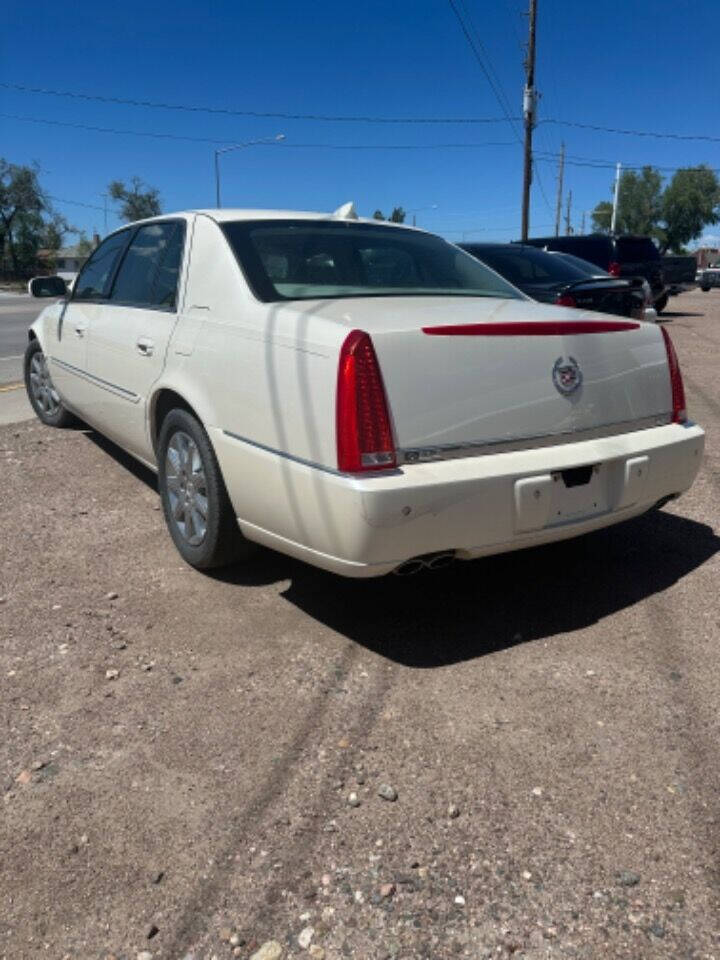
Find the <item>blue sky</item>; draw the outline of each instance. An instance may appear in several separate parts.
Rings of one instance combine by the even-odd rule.
[[[401,117],[503,117],[502,110],[463,34],[448,0],[416,0],[213,2],[127,0],[120,4],[38,2],[31,14],[17,1],[6,8],[0,46],[0,82],[125,98],[263,112]],[[353,199],[362,216],[397,204],[416,212],[417,224],[451,238],[506,240],[519,236],[522,151],[509,122],[473,124],[345,123],[206,114],[115,105],[0,88],[0,113],[17,117],[232,142],[285,134],[284,143],[241,149],[222,158],[223,205],[328,210]],[[601,4],[539,0],[536,84],[542,95],[538,117],[618,128],[720,137],[718,30],[718,4],[703,0],[690,6],[667,0],[606,0]],[[6,118],[0,116],[0,154],[17,163],[38,162],[44,187],[53,197],[102,207],[107,182],[137,175],[160,189],[164,210],[214,206],[213,144],[93,131]],[[535,132],[535,148],[541,154],[556,154],[563,139],[569,156],[668,167],[705,163],[720,168],[720,143],[624,136],[543,122]],[[523,80],[521,45],[528,29],[522,0],[455,0],[470,16],[490,65],[515,114],[520,114]],[[573,192],[573,224],[578,231],[582,213],[610,195],[613,170],[567,165],[565,187]],[[531,206],[531,236],[553,231],[557,161],[539,159]],[[104,233],[104,212],[58,201],[57,206],[76,226]],[[367,149],[387,145],[419,149]],[[108,229],[119,223],[110,210]]]

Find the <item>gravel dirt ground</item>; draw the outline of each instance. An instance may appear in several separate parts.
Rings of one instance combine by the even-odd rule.
[[[277,555],[262,552],[250,567],[207,576],[183,565],[165,532],[153,476],[90,430],[53,431],[34,421],[0,428],[0,467],[3,484],[0,560],[0,958],[222,960],[231,957],[397,958],[720,958],[720,453],[720,290],[674,298],[667,319],[683,366],[691,413],[707,430],[706,459],[694,489],[679,502],[627,524],[564,544],[467,564],[404,580],[346,582]]]

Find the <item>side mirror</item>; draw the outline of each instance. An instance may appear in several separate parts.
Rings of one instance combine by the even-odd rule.
[[[48,298],[63,297],[67,295],[67,285],[65,280],[58,276],[48,276],[46,277],[36,277],[30,280],[28,284],[28,291],[31,296],[37,298]]]

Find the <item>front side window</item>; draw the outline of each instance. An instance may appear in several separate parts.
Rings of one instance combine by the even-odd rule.
[[[110,236],[104,240],[91,256],[77,278],[73,295],[73,300],[95,300],[107,298],[117,264],[128,242],[131,230],[124,230]]]
[[[275,220],[271,221],[238,221],[223,224],[223,230],[256,296],[264,302],[291,300],[381,296],[475,296],[517,299],[523,295],[472,257],[438,237],[406,229],[343,221]]]
[[[175,309],[178,277],[182,258],[184,225],[179,222],[148,224],[139,228],[133,238],[117,274],[110,297],[110,301],[141,307]]]

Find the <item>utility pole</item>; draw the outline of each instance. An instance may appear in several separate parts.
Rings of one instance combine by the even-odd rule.
[[[571,235],[572,230],[571,225],[571,215],[572,193],[572,189],[568,193],[565,219],[566,235],[567,236]]]
[[[559,161],[558,176],[558,182],[556,208],[555,236],[559,236],[561,217],[563,186],[565,147],[564,141],[561,145],[561,149]]]
[[[615,234],[617,216],[621,170],[621,165],[618,161],[616,169],[616,174],[613,205],[611,223],[611,234]]]
[[[530,0],[529,7],[529,35],[528,50],[526,62],[526,81],[523,100],[524,132],[524,158],[521,238],[523,242],[528,240],[530,188],[532,177],[532,135],[535,123],[536,101],[537,97],[534,85],[535,65],[535,49],[537,0]]]
[[[584,211],[582,212],[581,225],[581,235],[585,235],[585,224],[586,212]]]

